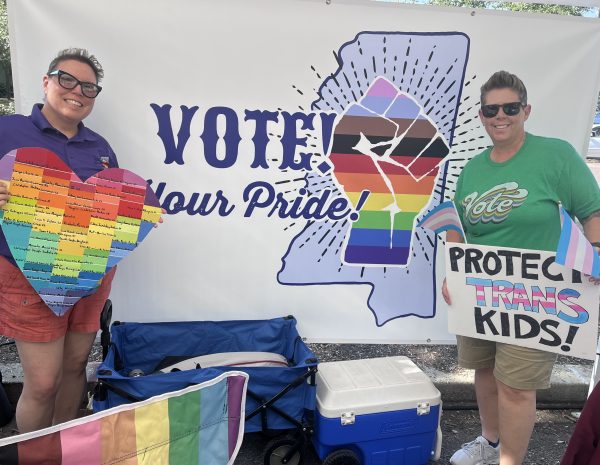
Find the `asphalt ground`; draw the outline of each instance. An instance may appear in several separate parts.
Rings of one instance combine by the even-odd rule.
[[[575,425],[576,418],[572,415],[578,411],[572,410],[538,410],[536,424],[524,465],[558,465],[565,451]],[[479,418],[476,410],[462,410],[447,410],[443,412],[441,425],[443,438],[441,456],[438,462],[430,461],[430,464],[448,464],[451,456],[464,442],[468,442],[480,434]],[[271,442],[282,438],[284,431],[281,436],[274,437],[256,433],[249,433],[244,436],[242,446],[235,461],[235,465],[261,465],[265,463],[265,451]],[[313,448],[309,445],[302,453],[303,465],[320,465],[321,463]],[[6,437],[16,434],[14,421],[0,429],[0,437]]]
[[[573,415],[574,410],[538,410],[536,423],[533,435],[524,465],[555,465],[559,464],[575,425],[576,420]],[[441,425],[442,429],[442,450],[440,459],[437,463],[430,460],[430,464],[448,464],[451,456],[463,443],[470,441],[480,434],[479,418],[477,410],[447,410],[443,412]],[[260,465],[264,463],[264,453],[270,441],[275,440],[258,433],[251,433],[245,435],[242,447],[235,462],[236,465]],[[319,465],[321,462],[312,447],[308,447],[304,454],[304,465]]]
[[[443,409],[441,422],[442,436],[442,451],[438,464],[448,464],[451,456],[464,443],[472,440],[481,433],[479,418],[472,383],[472,372],[458,368],[456,361],[456,347],[452,345],[442,346],[433,345],[308,344],[322,362],[401,355],[408,356],[427,374],[442,393]],[[538,392],[538,407],[536,424],[524,465],[559,465],[577,421],[576,416],[586,399],[592,363],[584,360],[559,356],[554,372],[552,388]],[[246,434],[235,464],[244,465],[259,465],[265,463],[265,452],[271,442],[278,440],[258,433]],[[317,465],[321,463],[313,448],[309,446],[304,450],[304,465]]]

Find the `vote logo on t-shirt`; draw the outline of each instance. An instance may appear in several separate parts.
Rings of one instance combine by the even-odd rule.
[[[474,225],[480,222],[485,223],[499,223],[505,220],[511,210],[520,206],[524,203],[528,195],[528,190],[519,188],[517,182],[508,182],[493,187],[480,195],[475,191],[465,197],[461,203],[465,210],[465,218],[469,223]]]

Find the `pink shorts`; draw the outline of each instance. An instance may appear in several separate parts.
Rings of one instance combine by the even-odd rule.
[[[50,310],[17,267],[13,265],[4,257],[0,256],[0,334],[17,340],[29,342],[47,342],[61,338],[69,331],[73,332],[92,333],[97,332],[100,326],[100,315],[110,292],[111,284],[116,271],[116,267],[109,271],[94,294],[81,299],[63,316],[57,316]]]

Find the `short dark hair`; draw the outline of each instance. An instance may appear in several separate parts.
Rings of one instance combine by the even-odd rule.
[[[480,90],[481,94],[480,98],[482,106],[484,103],[485,97],[488,92],[495,89],[500,89],[507,88],[516,92],[519,96],[519,100],[523,105],[527,105],[527,91],[523,82],[517,76],[506,71],[497,71],[482,85]]]
[[[89,65],[92,69],[96,77],[98,83],[104,76],[104,72],[102,67],[97,58],[85,49],[79,48],[67,48],[59,52],[49,65],[47,74],[57,70],[59,63],[68,60],[75,60]]]

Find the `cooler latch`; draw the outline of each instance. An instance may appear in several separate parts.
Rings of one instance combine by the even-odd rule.
[[[355,422],[355,416],[354,412],[343,412],[340,419],[341,420],[341,424],[342,426],[353,425]]]
[[[419,402],[417,405],[417,415],[426,415],[430,413],[430,403],[428,402]]]

